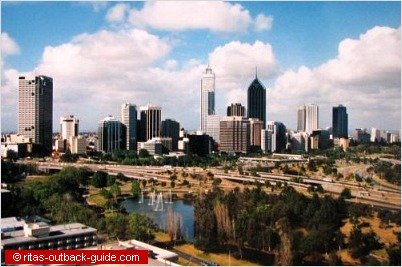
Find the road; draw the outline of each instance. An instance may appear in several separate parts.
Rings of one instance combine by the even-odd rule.
[[[353,197],[356,198],[352,201],[382,207],[396,209],[400,209],[401,197],[400,190],[392,189],[386,189],[376,186],[369,187],[367,186],[360,186],[353,183],[317,179],[309,178],[304,176],[290,175],[283,175],[260,172],[258,173],[259,177],[240,175],[232,172],[226,174],[221,170],[210,168],[208,170],[214,173],[214,177],[237,182],[252,182],[259,181],[263,183],[268,181],[272,184],[279,182],[286,182],[288,185],[305,189],[312,185],[321,185],[325,191],[337,195],[341,193],[344,188],[349,188]],[[157,166],[139,166],[117,165],[86,164],[76,163],[67,163],[39,162],[37,166],[41,169],[60,169],[67,166],[84,167],[93,171],[97,171],[101,170],[114,175],[121,173],[129,178],[143,180],[157,179],[159,181],[171,182],[166,175],[160,173],[167,171],[167,167]],[[187,168],[187,172],[201,173],[206,172],[200,168]]]

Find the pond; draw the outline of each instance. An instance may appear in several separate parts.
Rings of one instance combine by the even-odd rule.
[[[155,211],[156,205],[149,205],[151,201],[149,198],[144,198],[144,202],[140,204],[138,200],[131,199],[127,199],[121,202],[121,206],[129,213],[135,212],[145,214],[154,220],[154,222],[158,225],[160,229],[166,230],[167,218],[167,212],[170,207],[174,212],[178,213],[181,218],[182,226],[182,233],[186,241],[194,241],[194,217],[193,206],[191,202],[180,200],[175,200],[170,203],[163,202],[163,211],[161,205],[158,206],[159,211]]]

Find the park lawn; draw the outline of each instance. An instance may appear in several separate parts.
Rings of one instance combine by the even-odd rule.
[[[101,195],[99,194],[92,194],[94,195],[90,195],[87,199],[87,203],[90,205],[92,205],[100,207],[104,207],[107,203],[107,199]]]
[[[131,183],[132,185],[131,181],[127,182],[122,182],[122,185],[120,187],[122,195],[123,194],[131,194]]]
[[[238,266],[254,266],[259,265],[256,263],[251,261],[235,259],[232,255],[230,258],[230,265],[229,262],[229,254],[223,253],[205,253],[202,251],[195,248],[194,245],[190,244],[183,244],[185,245],[176,246],[175,248],[180,251],[187,254],[209,261],[214,262],[222,266],[227,266],[231,265]]]
[[[171,241],[170,238],[169,234],[165,233],[161,231],[159,231],[155,233],[155,241],[163,243],[166,243]]]
[[[176,263],[183,266],[192,266],[195,265],[191,262],[181,257],[179,257]]]

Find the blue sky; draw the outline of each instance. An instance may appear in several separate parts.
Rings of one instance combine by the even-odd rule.
[[[284,121],[289,128],[295,128],[295,115],[297,106],[293,107],[285,115],[286,107],[312,101],[319,103],[336,103],[343,99],[337,95],[334,99],[325,99],[314,96],[314,87],[309,91],[312,95],[291,103],[277,104],[282,98],[277,95],[283,94],[283,84],[292,84],[294,81],[282,82],[292,70],[296,72],[303,65],[311,72],[338,56],[338,45],[347,38],[356,40],[375,27],[391,28],[400,33],[401,4],[397,2],[229,2],[230,6],[241,5],[243,11],[247,11],[251,20],[255,20],[258,15],[273,19],[271,24],[258,31],[253,28],[254,22],[238,22],[246,24],[246,30],[217,30],[207,26],[184,27],[174,30],[156,26],[151,22],[133,23],[127,18],[114,22],[107,19],[107,14],[119,2],[111,2],[98,5],[93,3],[73,2],[2,2],[1,16],[2,32],[7,34],[19,48],[19,53],[11,53],[2,57],[4,68],[21,72],[32,72],[35,68],[48,69],[43,59],[45,46],[63,49],[63,45],[71,43],[73,38],[84,33],[94,36],[102,30],[110,33],[114,33],[129,29],[138,29],[156,37],[159,41],[168,45],[168,50],[147,63],[147,71],[153,71],[157,68],[164,68],[166,61],[171,60],[177,65],[165,75],[187,75],[185,71],[194,72],[185,68],[188,64],[201,70],[208,61],[218,62],[218,48],[237,41],[242,45],[252,45],[258,41],[271,47],[274,60],[274,70],[266,73],[262,70],[262,79],[268,88],[272,88],[274,103],[268,102],[268,119]],[[231,74],[229,70],[221,72],[221,76],[229,76],[219,84],[219,67],[224,70],[225,66],[211,66],[217,68],[217,98],[217,111],[223,115],[227,102],[234,99],[246,104],[243,98],[245,89],[250,80],[239,81],[229,75],[238,75],[237,69]],[[390,129],[400,129],[400,105],[396,115],[386,121],[376,119],[367,114],[359,114],[359,106],[351,104],[349,110],[359,116],[351,117],[351,127],[376,127]],[[194,97],[183,103],[193,107],[189,112],[176,111],[174,107],[166,107],[165,117],[176,117],[188,129],[198,128],[197,98]],[[131,99],[119,99],[116,103],[104,102],[105,110],[118,116],[118,103],[129,101],[141,105],[153,100],[153,95],[159,91],[155,87],[148,95],[133,92],[121,94]],[[80,107],[78,115],[83,123],[80,129],[95,130],[97,121],[109,114],[95,114]],[[6,113],[2,107],[2,130],[16,130],[15,118],[8,109]],[[329,105],[322,108],[320,121],[322,127],[330,125]],[[143,10],[143,2],[130,2],[125,8],[127,12]],[[57,116],[75,111],[70,108],[63,110],[62,105],[55,105],[55,124],[58,120]],[[6,81],[2,76],[2,99],[9,94],[15,97]],[[332,91],[341,86],[355,88],[356,84],[331,85]],[[392,96],[399,95],[394,89],[395,83],[383,89],[392,91]],[[189,95],[195,95],[199,81],[196,80]],[[385,91],[378,91],[378,90],[362,92],[371,96],[375,91],[382,97]],[[69,86],[63,85],[63,90],[74,90],[74,85]],[[316,84],[319,77],[307,84]],[[56,101],[62,104],[62,99],[55,96]],[[394,103],[393,115],[399,104]],[[1,103],[12,107],[14,102],[8,103]],[[136,83],[138,80],[130,80],[128,84]],[[180,87],[172,83],[172,88]],[[161,94],[170,93],[160,90]],[[241,50],[242,55],[248,52]],[[358,84],[363,88],[365,84]],[[148,99],[141,99],[141,95]],[[132,75],[127,73],[124,77]]]

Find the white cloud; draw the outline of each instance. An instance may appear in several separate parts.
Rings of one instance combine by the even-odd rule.
[[[400,28],[396,29],[385,27],[375,27],[360,35],[358,39],[344,39],[339,45],[337,57],[315,68],[301,67],[297,70],[288,70],[278,77],[269,98],[268,109],[271,113],[272,117],[281,118],[290,126],[294,128],[296,121],[296,110],[298,105],[311,102],[320,104],[321,127],[332,125],[331,119],[332,105],[343,104],[347,106],[349,114],[349,127],[374,127],[400,129],[401,114],[400,116],[401,82]],[[288,117],[284,116],[285,112],[294,114]],[[269,106],[276,106],[275,110]],[[294,108],[289,112],[289,107]],[[276,105],[282,102],[284,105]]]
[[[213,52],[209,54],[209,62],[216,74],[216,78],[217,90],[223,90],[230,91],[229,95],[227,95],[227,103],[230,103],[236,100],[238,103],[245,95],[245,91],[255,76],[257,67],[258,73],[258,77],[261,79],[267,79],[272,77],[277,71],[277,64],[276,59],[270,44],[257,41],[253,44],[246,43],[242,43],[238,41],[233,41],[222,46],[215,48]],[[239,90],[244,90],[242,95]]]
[[[6,32],[2,32],[1,35],[1,52],[2,58],[9,55],[18,54],[20,51],[20,49],[18,45]]]
[[[130,16],[129,20],[134,26],[141,27],[148,27],[165,30],[179,31],[195,29],[208,29],[215,32],[243,32],[253,25],[254,21],[248,10],[239,4],[234,4],[226,2],[216,1],[153,1],[151,2],[146,2],[141,10],[133,9],[130,12]],[[261,14],[257,17],[256,24],[256,28],[260,30],[268,29],[273,20]]]
[[[118,4],[109,9],[106,15],[106,17],[107,21],[112,22],[122,22],[125,18],[129,9],[129,5],[121,3],[119,4]]]
[[[255,21],[255,25],[254,26],[256,31],[260,31],[267,30],[271,29],[273,21],[273,17],[271,16],[265,16],[264,14],[260,14],[256,17]]]

